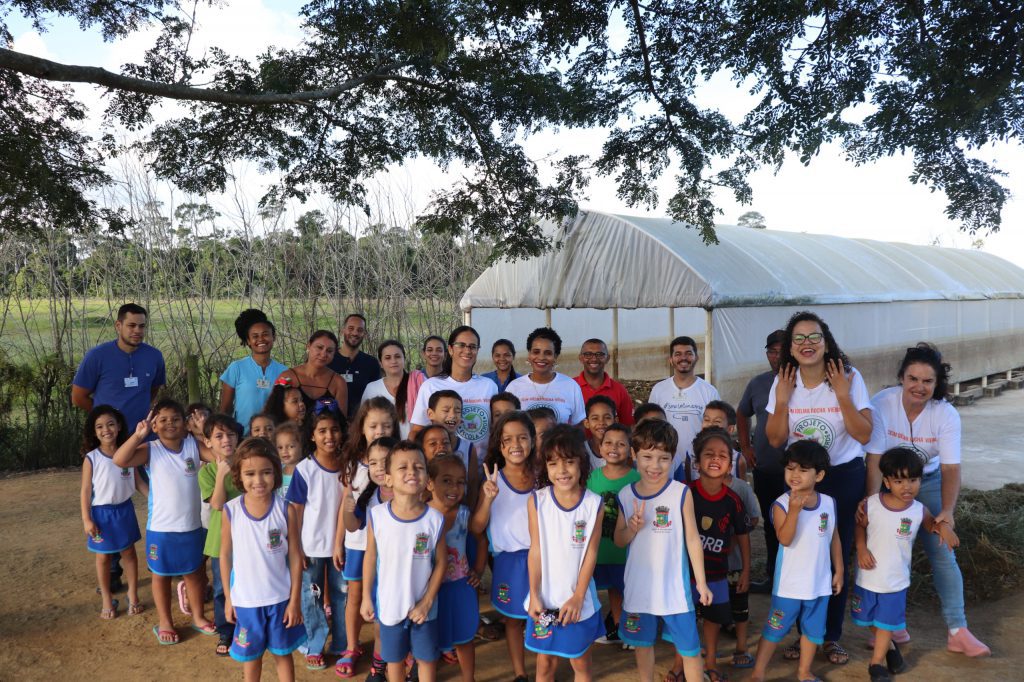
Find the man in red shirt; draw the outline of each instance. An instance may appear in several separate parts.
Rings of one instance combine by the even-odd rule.
[[[582,391],[584,404],[596,395],[606,395],[615,402],[618,422],[629,426],[633,426],[633,402],[625,387],[613,379],[604,371],[609,357],[607,345],[600,339],[592,338],[583,343],[579,356],[583,371],[574,378]]]

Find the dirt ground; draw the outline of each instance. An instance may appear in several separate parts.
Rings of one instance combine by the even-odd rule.
[[[150,575],[143,567],[140,590],[147,612],[130,618],[124,614],[127,599],[122,592],[120,616],[111,622],[98,620],[99,598],[94,592],[94,560],[85,549],[78,508],[79,471],[37,473],[0,480],[0,533],[9,548],[0,558],[0,577],[5,587],[0,609],[0,680],[86,679],[93,680],[132,680],[239,679],[242,665],[213,654],[214,641],[189,630],[187,618],[174,610],[183,641],[175,647],[158,647],[150,631],[156,621],[150,590]],[[1001,680],[1024,680],[1024,594],[995,602],[967,606],[972,630],[993,648],[994,657],[976,661],[945,651],[945,628],[936,607],[913,607],[907,617],[913,640],[905,653],[911,668],[901,679],[941,682],[967,678]],[[867,657],[865,632],[849,623],[844,641],[853,656],[849,666],[833,667],[820,656],[812,670],[829,682],[866,679]],[[594,645],[595,679],[623,681],[635,679],[634,656],[615,647]],[[512,679],[503,640],[478,646],[478,681]],[[758,633],[764,621],[768,597],[754,595],[751,600],[752,632]],[[795,665],[777,658],[770,670],[771,680],[795,679]],[[308,672],[296,655],[298,680],[335,679],[332,671]],[[659,674],[672,664],[672,651],[662,643],[657,648]],[[441,680],[459,679],[457,667],[443,666]],[[724,669],[734,681],[748,680],[749,672]],[[274,680],[273,665],[266,661],[263,679]],[[571,680],[571,673],[565,664],[559,671],[559,680]],[[368,664],[361,660],[356,679],[363,679]],[[143,521],[144,500],[136,498],[136,506]],[[732,639],[724,637],[724,651],[731,653]],[[480,606],[486,612],[490,608],[485,599]]]

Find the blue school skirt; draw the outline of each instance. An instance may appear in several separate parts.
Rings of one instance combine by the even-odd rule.
[[[479,608],[476,590],[468,582],[466,578],[442,583],[437,598],[438,643],[442,651],[446,651],[456,646],[473,641],[479,622]]]
[[[343,567],[342,576],[345,581],[362,581],[363,577],[363,562],[365,551],[345,547],[345,562]]]
[[[146,529],[146,554],[148,567],[151,573],[162,576],[175,576],[191,574],[201,567],[204,561],[203,550],[203,530],[201,527],[191,531],[181,532],[162,532]]]
[[[511,552],[502,552],[495,555],[492,573],[491,600],[494,608],[504,616],[517,619],[526,619],[527,615],[524,607],[524,603],[529,595],[529,580],[527,559],[528,555],[528,549]]]
[[[570,659],[582,656],[595,641],[606,634],[599,609],[585,620],[569,625],[554,624],[547,626],[542,625],[531,618],[527,618],[525,637],[525,647],[532,652],[557,656]]]
[[[99,505],[91,507],[91,514],[93,521],[99,530],[98,536],[87,536],[87,549],[93,553],[108,554],[118,553],[133,545],[141,539],[141,534],[132,500],[129,499],[119,504],[109,505]]]

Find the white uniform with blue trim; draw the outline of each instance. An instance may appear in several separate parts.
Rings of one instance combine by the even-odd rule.
[[[310,456],[297,463],[287,495],[288,502],[304,505],[301,534],[302,548],[307,557],[324,558],[332,556],[339,509],[343,492],[343,486],[339,476],[340,471],[326,469],[317,461],[315,456]]]
[[[498,494],[491,505],[488,533],[492,554],[525,550],[529,548],[531,542],[529,529],[527,505],[533,489],[521,491],[511,487],[502,470],[497,477]]]
[[[369,475],[369,470],[366,464],[359,462],[351,483],[352,493],[353,497],[357,500],[368,484],[370,480]],[[365,525],[357,531],[350,531],[346,530],[344,544],[345,549],[365,551],[367,543]],[[368,506],[372,506],[375,503],[374,498],[379,497],[379,489],[377,494],[372,496]]]
[[[175,452],[164,446],[160,440],[149,441],[149,461],[147,467],[150,476],[148,506],[147,530],[159,532],[188,532],[201,528],[201,497],[198,482],[198,473],[200,465],[199,450],[194,438],[190,434],[183,440],[180,452]]]
[[[644,526],[636,535],[628,547],[624,578],[625,584],[623,608],[626,613],[644,613],[659,616],[693,612],[692,591],[682,509],[688,489],[686,485],[670,480],[663,489],[652,496],[643,497],[636,490],[636,483],[624,487],[618,494],[620,513],[628,519],[634,512],[634,503],[644,503]]]
[[[603,505],[602,497],[585,488],[577,505],[570,509],[563,508],[555,498],[553,488],[549,486],[534,492],[540,548],[541,571],[540,598],[545,609],[558,609],[574,595],[578,584],[579,576],[590,540],[595,530],[597,516]],[[579,619],[584,622],[600,609],[595,583],[591,578],[588,590],[588,598],[584,600]],[[523,607],[529,610],[529,595]]]
[[[801,508],[793,541],[787,546],[780,545],[776,565],[773,595],[789,599],[810,600],[832,595],[831,543],[836,524],[836,508],[834,498],[818,492],[818,505],[811,509]],[[786,492],[771,505],[773,518],[777,507],[788,514],[790,493]]]
[[[231,523],[232,569],[230,597],[234,606],[251,608],[274,605],[290,599],[291,579],[288,561],[288,524],[287,503],[276,495],[272,495],[270,508],[262,518],[254,518],[245,507],[243,495],[228,501],[224,508]]]
[[[135,483],[134,468],[130,467],[124,468],[113,463],[113,459],[97,448],[89,452],[85,456],[92,464],[92,496],[91,505],[95,506],[120,504],[131,498],[136,488]]]
[[[887,508],[878,493],[867,499],[867,547],[875,559],[875,569],[858,568],[855,585],[877,593],[893,593],[906,589],[910,584],[910,569],[913,544],[924,518],[924,505],[915,499],[904,511]]]
[[[377,618],[382,625],[394,626],[407,620],[409,612],[424,595],[433,570],[436,546],[444,530],[444,517],[440,512],[426,505],[423,512],[418,518],[406,521],[393,515],[390,502],[376,506],[369,511],[369,521],[372,526],[377,550],[376,578],[377,594]],[[437,605],[436,599],[428,616],[428,620],[436,619]]]

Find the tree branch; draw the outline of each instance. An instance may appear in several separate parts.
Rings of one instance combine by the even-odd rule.
[[[389,63],[367,74],[350,79],[328,88],[288,93],[251,93],[199,88],[186,85],[165,83],[113,73],[99,67],[68,65],[6,49],[0,47],[0,68],[51,81],[90,83],[114,89],[178,100],[187,100],[221,104],[264,106],[278,104],[305,103],[318,100],[328,100],[369,82],[386,78],[391,72],[411,64],[411,60]]]

